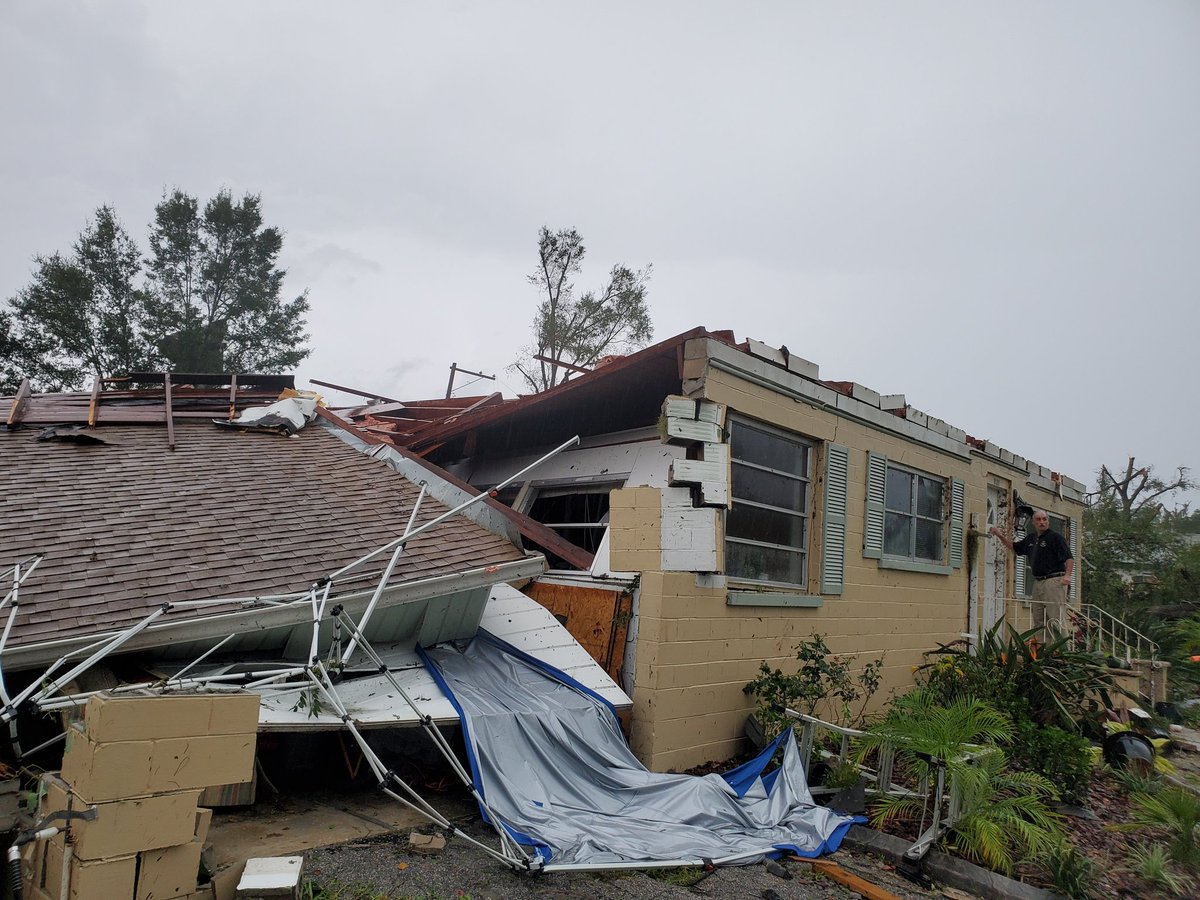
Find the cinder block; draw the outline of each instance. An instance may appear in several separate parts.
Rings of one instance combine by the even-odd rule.
[[[787,361],[781,350],[770,346],[760,341],[753,339],[747,339],[750,354],[781,366],[787,366]]]
[[[805,378],[815,381],[819,379],[819,368],[817,364],[794,354],[790,354],[787,363],[787,368],[792,372]]]
[[[880,393],[855,382],[851,386],[851,396],[855,399],[878,408],[880,404]]]

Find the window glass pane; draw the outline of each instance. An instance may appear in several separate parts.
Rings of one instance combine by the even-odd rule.
[[[735,502],[727,516],[726,525],[728,536],[769,543],[788,545],[803,548],[804,542],[805,520],[798,516],[739,504]]]
[[[732,452],[735,458],[746,460],[763,466],[799,475],[808,476],[808,447],[794,442],[781,436],[756,429],[739,422],[735,422],[732,437]]]
[[[884,551],[887,555],[906,556],[911,556],[911,529],[913,520],[909,517],[887,511],[885,518],[885,528]]]
[[[803,585],[804,581],[804,555],[798,552],[741,544],[730,540],[726,545],[726,571],[729,576],[764,581]]]
[[[732,491],[735,498],[743,499],[798,511],[805,511],[807,483],[783,476],[739,465],[735,462],[732,468]]]
[[[887,471],[885,505],[887,509],[901,512],[912,513],[912,480],[914,476],[907,472],[889,467]]]
[[[941,520],[942,514],[943,482],[922,476],[917,477],[917,513],[922,516]]]
[[[916,558],[943,563],[943,551],[942,526],[940,522],[935,522],[916,520]]]

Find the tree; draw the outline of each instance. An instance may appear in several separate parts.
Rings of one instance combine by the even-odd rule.
[[[11,316],[0,308],[0,395],[14,393],[18,387],[21,377],[17,360],[17,352],[18,346],[13,332]]]
[[[306,293],[287,303],[279,299],[285,273],[275,265],[283,242],[279,229],[263,227],[260,197],[248,194],[236,204],[228,191],[221,191],[200,211],[197,200],[177,190],[158,203],[151,232],[151,257],[146,261],[109,206],[100,207],[69,253],[37,257],[33,281],[10,301],[11,315],[0,309],[0,384],[28,375],[36,388],[46,390],[81,389],[90,378],[161,368],[177,371],[277,371],[291,368],[307,355],[304,314],[309,310]]]
[[[51,389],[78,389],[90,375],[101,377],[146,366],[151,355],[139,327],[144,315],[145,293],[135,285],[140,269],[140,252],[109,206],[101,206],[77,240],[70,255],[39,256],[33,282],[11,301],[15,330],[13,360],[38,386]]]
[[[1197,487],[1187,467],[1177,467],[1172,478],[1156,476],[1153,466],[1139,466],[1131,456],[1123,468],[1100,467],[1096,490],[1088,494],[1084,516],[1087,601],[1103,607],[1160,645],[1160,657],[1174,663],[1168,675],[1175,684],[1200,677],[1186,657],[1200,651],[1200,547],[1186,538],[1199,523],[1196,515],[1190,513],[1186,503],[1168,507],[1167,502],[1178,493]]]
[[[304,317],[309,308],[306,292],[287,303],[279,299],[285,272],[275,267],[283,240],[280,230],[263,226],[260,196],[248,194],[235,204],[229,191],[221,191],[200,210],[196,199],[177,190],[157,204],[151,236],[149,267],[150,298],[148,332],[159,354],[171,369],[182,371],[275,371],[292,368],[307,355]]]
[[[533,323],[534,340],[525,357],[512,364],[533,392],[546,390],[568,380],[576,370],[590,368],[604,356],[645,346],[652,336],[653,330],[645,297],[652,266],[635,271],[623,265],[612,266],[608,281],[599,293],[589,291],[577,296],[574,278],[580,274],[586,250],[582,238],[575,229],[563,229],[552,233],[546,226],[539,231],[538,247],[539,267],[528,279],[542,296]]]
[[[1093,495],[1101,501],[1114,503],[1126,519],[1143,511],[1161,512],[1164,508],[1159,498],[1169,497],[1178,492],[1194,489],[1198,486],[1197,482],[1189,477],[1187,467],[1177,467],[1175,474],[1169,482],[1155,474],[1152,466],[1138,467],[1135,463],[1135,457],[1131,455],[1128,459],[1125,469],[1116,475],[1105,465],[1101,466],[1098,476],[1098,489]]]

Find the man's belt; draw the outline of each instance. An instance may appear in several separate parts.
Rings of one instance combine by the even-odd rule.
[[[1042,581],[1047,580],[1052,578],[1061,577],[1065,575],[1065,571],[1058,571],[1060,572],[1051,573],[1046,575],[1040,576],[1035,576],[1035,581]]]

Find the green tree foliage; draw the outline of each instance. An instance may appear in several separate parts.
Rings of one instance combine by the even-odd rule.
[[[17,390],[21,377],[17,360],[18,343],[15,338],[11,317],[4,309],[0,308],[0,394],[11,394]]]
[[[0,383],[9,389],[24,374],[40,390],[80,389],[92,378],[160,368],[176,371],[276,371],[291,368],[307,355],[304,316],[309,309],[305,294],[287,303],[279,298],[285,273],[275,266],[283,241],[278,229],[263,227],[260,198],[249,194],[236,204],[228,191],[222,191],[201,210],[195,199],[177,190],[157,204],[150,239],[150,258],[144,261],[138,248],[109,206],[99,208],[69,253],[37,257],[33,281],[9,301],[9,311],[0,310]]]
[[[1178,467],[1170,477],[1158,476],[1153,466],[1141,466],[1132,455],[1123,467],[1102,467],[1084,514],[1084,549],[1086,600],[1104,608],[1159,643],[1162,657],[1173,664],[1169,674],[1176,686],[1200,682],[1199,667],[1187,658],[1200,652],[1200,547],[1191,536],[1200,531],[1200,517],[1175,500],[1180,493],[1198,487],[1186,467]]]
[[[136,284],[141,265],[139,251],[110,207],[102,206],[79,236],[70,255],[37,256],[34,280],[10,301],[15,328],[13,366],[22,368],[38,386],[54,389],[80,387],[87,378],[138,368],[150,361],[149,349],[140,331],[146,294]]]
[[[229,191],[222,191],[200,210],[196,199],[178,190],[165,197],[156,209],[150,240],[148,319],[147,331],[161,358],[175,371],[278,371],[292,368],[307,355],[303,321],[309,307],[305,294],[285,303],[279,297],[285,272],[275,266],[283,242],[279,229],[263,226],[260,197],[248,194],[235,204]]]
[[[623,265],[614,266],[604,287],[598,292],[588,291],[578,295],[574,279],[581,273],[585,250],[582,238],[575,229],[564,229],[554,232],[543,226],[538,239],[539,266],[528,280],[542,295],[533,324],[534,340],[525,357],[512,364],[532,391],[540,392],[568,380],[574,370],[560,365],[589,368],[606,355],[642,347],[651,339],[653,330],[645,297],[652,266],[635,271]]]

